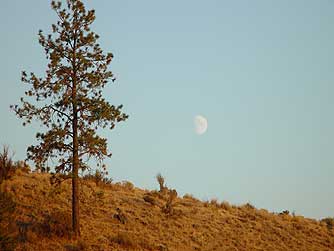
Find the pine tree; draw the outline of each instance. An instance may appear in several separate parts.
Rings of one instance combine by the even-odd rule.
[[[97,135],[97,128],[108,128],[113,129],[116,123],[125,120],[129,117],[121,111],[122,105],[116,106],[112,105],[105,100],[102,94],[102,90],[110,81],[115,82],[114,74],[107,68],[113,59],[113,53],[104,54],[96,40],[100,37],[89,28],[95,19],[95,14],[94,10],[87,11],[81,0],[66,0],[66,6],[62,8],[62,2],[52,1],[51,6],[56,13],[59,19],[56,24],[52,24],[52,33],[46,36],[40,29],[39,34],[39,43],[44,49],[48,63],[45,76],[41,79],[33,73],[22,72],[22,82],[28,85],[29,89],[25,93],[26,98],[21,98],[21,105],[11,106],[17,116],[25,120],[23,125],[29,124],[33,120],[40,121],[45,127],[45,131],[37,133],[36,137],[39,144],[27,148],[27,158],[35,162],[36,166],[43,168],[52,160],[56,163],[54,167],[56,172],[69,174],[72,180],[72,226],[75,237],[80,235],[79,218],[78,170],[87,168],[87,160],[95,158],[98,164],[102,164],[103,159],[112,155],[107,148],[107,139]]]

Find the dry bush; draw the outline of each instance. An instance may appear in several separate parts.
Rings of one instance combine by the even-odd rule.
[[[121,185],[125,190],[132,191],[134,190],[134,186],[131,182],[127,181],[123,181],[122,180]]]
[[[94,193],[95,201],[102,202],[103,204],[103,200],[105,196],[105,192],[102,190],[98,190],[100,191],[97,191]]]
[[[95,182],[96,186],[103,185],[111,185],[113,180],[111,179],[113,178],[108,178],[107,175],[108,173],[104,171],[97,170],[96,169],[94,174],[89,173],[83,176],[82,178],[85,180],[91,181]]]
[[[6,225],[7,226],[10,220],[11,216],[14,212],[16,207],[16,203],[13,200],[12,195],[11,197],[8,193],[2,192],[0,192],[0,250],[9,251],[14,250],[15,246],[16,246],[16,242],[10,235],[7,231]]]
[[[143,250],[141,249],[148,250],[155,250],[153,247],[152,243],[150,242],[148,238],[144,238],[133,232],[118,232],[116,235],[108,239],[112,242],[116,243],[126,249],[137,250]]]
[[[123,224],[127,223],[128,220],[126,216],[120,208],[117,208],[116,210],[116,214],[114,214],[113,218],[117,220]]]
[[[34,231],[41,235],[46,237],[50,237],[54,235],[58,237],[70,237],[72,233],[72,227],[71,222],[72,222],[70,213],[65,212],[61,211],[55,211],[53,212],[44,214],[43,216],[43,220],[37,224],[34,228]]]
[[[183,199],[186,199],[196,201],[201,201],[196,198],[191,194],[187,194],[189,193],[185,194],[184,193]]]
[[[10,178],[15,172],[19,171],[23,173],[29,173],[30,169],[29,165],[27,165],[25,161],[14,161],[13,159],[14,153],[10,153],[9,147],[4,145],[1,152],[0,153],[0,184],[5,180]]]
[[[31,172],[31,169],[29,165],[24,161],[17,161],[14,163],[14,167],[17,173],[17,171],[20,171],[22,173],[27,174]]]
[[[14,211],[16,206],[16,204],[13,200],[12,196],[9,194],[5,192],[0,192],[0,223],[7,219]]]
[[[290,214],[289,210],[285,210],[281,212],[278,214],[282,216],[289,215]]]
[[[125,248],[137,248],[138,246],[137,241],[136,243],[136,238],[131,234],[124,232],[120,232],[116,234],[116,236],[110,238],[110,241],[118,244]]]
[[[78,240],[77,243],[75,243],[65,244],[64,247],[67,251],[83,251],[87,249],[87,246],[85,242],[81,240]]]
[[[219,208],[220,206],[220,205],[217,199],[213,198],[215,199],[211,199],[210,202],[210,204],[214,207]]]
[[[328,217],[328,218],[321,219],[321,221],[319,222],[325,223],[326,226],[328,230],[331,230],[329,231],[333,230],[334,226],[334,218],[332,218]]]
[[[149,192],[144,195],[148,195],[154,198],[158,201],[159,200],[165,200],[167,193],[165,193],[169,190],[166,190],[166,192],[162,193],[158,191],[154,190],[153,190]]]
[[[230,204],[228,203],[230,202],[224,201],[220,203],[219,207],[223,209],[223,210],[230,211],[232,208]]]
[[[4,146],[3,145],[2,150],[0,153],[0,184],[5,180],[9,178],[10,176],[14,171],[14,167],[13,154],[10,154],[9,148],[8,146]]]
[[[242,209],[253,210],[257,209],[254,207],[256,206],[254,206],[248,202],[248,203],[245,204],[241,206]]]
[[[176,190],[174,188],[173,190],[169,190],[168,197],[166,203],[162,209],[162,211],[168,215],[172,215],[174,212],[174,207],[173,209],[175,200],[177,198],[177,194],[178,195]]]
[[[159,173],[156,175],[156,178],[159,184],[160,190],[158,191],[163,192],[168,188],[165,186],[165,180],[163,176]]]
[[[189,205],[189,203],[192,204],[201,204],[202,202],[202,201],[196,198],[191,194],[185,194],[183,197],[183,198],[185,201],[184,200],[183,204],[187,204],[187,200]]]
[[[60,188],[61,183],[67,180],[72,178],[70,174],[60,173],[51,173],[50,179],[49,179],[51,186],[55,187],[56,188]]]
[[[207,200],[206,199],[203,203],[203,206],[207,208],[208,207],[210,206],[210,202]]]
[[[148,194],[145,194],[143,198],[145,202],[146,202],[152,205],[157,205],[157,202],[155,198],[151,193],[146,193]]]
[[[5,251],[14,251],[15,249],[16,243],[15,239],[7,235],[3,234],[0,231],[0,250]]]
[[[28,239],[28,231],[31,227],[32,226],[32,222],[16,221],[16,225],[18,228],[19,232],[18,236],[18,240],[19,242],[23,242],[23,243],[27,241]]]

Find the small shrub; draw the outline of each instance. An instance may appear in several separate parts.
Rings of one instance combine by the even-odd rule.
[[[0,184],[5,180],[9,178],[12,173],[14,172],[14,166],[15,166],[12,158],[14,154],[10,154],[9,148],[8,146],[4,146],[3,145],[2,150],[0,153]]]
[[[174,188],[173,190],[169,190],[169,195],[168,197],[165,205],[162,209],[162,211],[168,215],[172,215],[174,211],[174,208],[173,208],[175,200],[177,197],[177,192]]]
[[[183,199],[196,200],[198,200],[191,194],[184,194],[183,197]]]
[[[60,188],[62,182],[71,178],[71,175],[70,174],[58,173],[51,173],[50,180],[51,187],[52,186],[56,188]]]
[[[214,207],[218,208],[219,207],[219,203],[217,199],[211,199],[210,202],[210,204]]]
[[[94,182],[98,186],[102,184],[107,185],[111,185],[113,180],[112,179],[107,177],[108,173],[105,171],[95,170],[95,173],[93,174],[90,173],[83,176],[83,179],[86,180],[90,180]]]
[[[0,192],[0,223],[6,219],[14,212],[16,205],[16,204],[13,200],[12,196],[9,194],[5,192]]]
[[[127,190],[132,191],[134,190],[134,186],[131,182],[127,181],[122,181],[121,185]]]
[[[279,215],[284,216],[285,215],[289,215],[290,214],[289,210],[285,210],[280,213],[279,214]]]
[[[18,241],[22,242],[26,242],[28,239],[28,229],[31,227],[32,223],[30,222],[17,221],[16,224],[19,229]]]
[[[160,190],[158,191],[163,192],[167,189],[165,185],[165,180],[163,176],[159,173],[160,174],[157,174],[156,178],[159,184]]]
[[[201,201],[193,196],[192,194],[185,194],[183,197],[183,199],[191,200],[192,201],[198,203],[202,202]]]
[[[247,203],[241,207],[244,208],[245,208],[249,210],[254,210],[255,208],[255,206],[254,206],[248,202],[249,203]]]
[[[146,202],[152,205],[156,205],[157,203],[156,199],[150,194],[145,194],[143,198],[145,202]]]
[[[31,169],[29,165],[24,161],[17,161],[14,163],[14,167],[17,172],[18,170],[25,174],[30,173]]]
[[[208,206],[209,208],[210,202],[207,200],[206,200],[203,202],[203,206],[207,208]]]
[[[0,231],[0,250],[5,251],[13,251],[15,250],[16,242],[14,239],[14,238],[7,236],[9,235],[2,234]]]
[[[101,190],[94,193],[95,199],[95,200],[103,204],[103,201],[105,194],[103,190]]]
[[[122,233],[120,232],[115,236],[110,239],[111,241],[120,245],[126,248],[136,248],[138,245],[132,235],[130,235],[127,233]]]
[[[230,204],[226,201],[224,201],[220,203],[220,208],[224,209],[222,210],[230,211],[232,208]]]
[[[8,235],[6,227],[5,227],[9,221],[11,214],[14,213],[16,205],[12,198],[9,194],[4,192],[0,192],[0,250],[9,251],[15,250],[16,242],[10,235]]]
[[[326,218],[325,218],[320,221],[324,223],[325,223],[328,230],[331,230],[329,231],[333,230],[334,226],[334,218],[328,218],[330,217]]]
[[[153,247],[156,246],[150,242],[149,239],[137,233],[133,232],[118,232],[116,235],[109,238],[110,241],[119,245],[125,249],[119,249],[122,250],[157,250]]]
[[[115,215],[114,213],[114,217],[113,215],[114,219],[115,219],[122,223],[123,224],[125,224],[127,222],[127,218],[125,214],[124,214],[120,208],[117,208],[116,211],[117,211]]]
[[[77,241],[77,243],[73,243],[67,244],[64,245],[64,248],[69,251],[83,251],[87,249],[87,245],[82,240],[78,240],[80,241]]]
[[[42,221],[36,225],[38,226],[36,227],[35,228],[35,232],[46,237],[50,237],[53,235],[55,235],[59,237],[67,237],[71,236],[72,232],[71,223],[71,215],[65,212],[60,211],[56,211],[49,214],[45,214]]]

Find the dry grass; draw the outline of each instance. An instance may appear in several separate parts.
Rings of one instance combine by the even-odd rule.
[[[334,240],[333,219],[318,221],[288,214],[273,214],[263,209],[259,210],[249,203],[239,207],[233,206],[226,202],[221,203],[216,200],[202,202],[190,195],[185,195],[182,199],[174,193],[162,193],[155,191],[145,191],[137,188],[128,182],[102,186],[93,180],[81,180],[80,200],[81,204],[81,238],[77,240],[71,240],[70,224],[71,202],[71,186],[69,180],[64,182],[58,187],[51,187],[49,180],[51,174],[43,174],[18,172],[3,183],[0,188],[15,200],[16,208],[14,214],[9,215],[10,218],[6,228],[11,237],[17,241],[16,250],[58,250],[62,251],[75,250],[99,250],[103,251],[114,250],[201,250],[205,251],[212,250],[224,251],[239,250],[283,250],[300,251],[305,250],[330,251],[334,250]],[[172,214],[165,212],[166,208],[172,208]]]

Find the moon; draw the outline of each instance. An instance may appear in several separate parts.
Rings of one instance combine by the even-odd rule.
[[[196,117],[195,115],[194,122],[195,132],[199,135],[201,135],[205,133],[207,131],[208,125],[207,119],[203,116],[201,115],[197,115]]]

